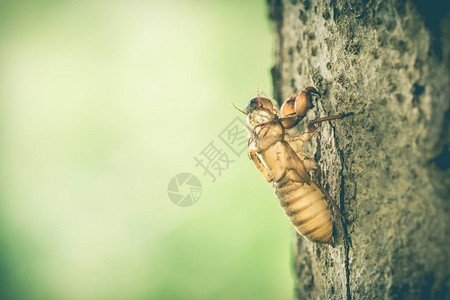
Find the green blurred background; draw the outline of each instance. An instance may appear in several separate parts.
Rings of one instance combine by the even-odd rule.
[[[231,107],[230,101],[241,107],[255,94],[259,83],[266,94],[272,94],[270,68],[273,63],[273,40],[265,1],[140,1],[136,0],[108,1],[12,1],[0,1],[0,161],[1,165],[0,208],[0,298],[9,299],[292,299],[294,294],[291,266],[293,231],[279,206],[271,188],[244,154],[237,157],[217,136],[239,113]],[[172,176],[187,171],[198,176],[203,188],[200,200],[192,207],[178,207],[169,200],[166,187]],[[235,161],[213,182],[195,163],[194,158],[212,141]]]

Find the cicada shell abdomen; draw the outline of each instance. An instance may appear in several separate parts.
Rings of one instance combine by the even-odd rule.
[[[276,195],[279,200],[281,206],[284,210],[290,221],[299,234],[312,241],[323,243],[332,243],[333,225],[331,218],[331,213],[327,203],[320,189],[313,183],[310,184],[298,182],[288,182],[288,183],[276,185],[274,189]]]

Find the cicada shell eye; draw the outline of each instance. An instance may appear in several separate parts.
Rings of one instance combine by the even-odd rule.
[[[250,99],[246,106],[246,110],[247,114],[249,114],[253,112],[256,109],[260,107],[260,104],[257,98],[253,98],[251,99]]]
[[[287,116],[293,114],[295,114],[295,98],[291,98],[287,100],[286,100],[282,106],[280,110],[281,115],[282,117]]]

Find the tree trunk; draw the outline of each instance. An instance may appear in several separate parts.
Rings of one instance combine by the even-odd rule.
[[[295,252],[295,269],[298,280],[297,293],[299,299],[449,299],[450,273],[449,167],[450,121],[449,99],[450,89],[450,13],[437,1],[347,1],[343,0],[317,1],[273,0],[268,3],[276,37],[276,64],[272,70],[275,99],[282,100],[309,85],[314,86],[323,94],[308,117],[331,115],[340,112],[354,112],[353,117],[324,123],[308,148],[322,167],[324,185],[343,212],[343,217],[335,216],[335,247],[315,244],[298,236]]]

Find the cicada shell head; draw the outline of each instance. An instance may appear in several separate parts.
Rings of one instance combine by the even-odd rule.
[[[274,119],[277,114],[277,112],[274,107],[273,102],[269,98],[261,97],[255,97],[250,99],[246,107],[246,111],[248,115],[247,119],[251,126],[254,126],[262,124],[267,123]]]
[[[248,101],[246,108],[247,113],[251,113],[252,111],[256,109],[263,108],[273,112],[274,110],[273,102],[269,98],[261,97],[255,97],[251,99]]]

